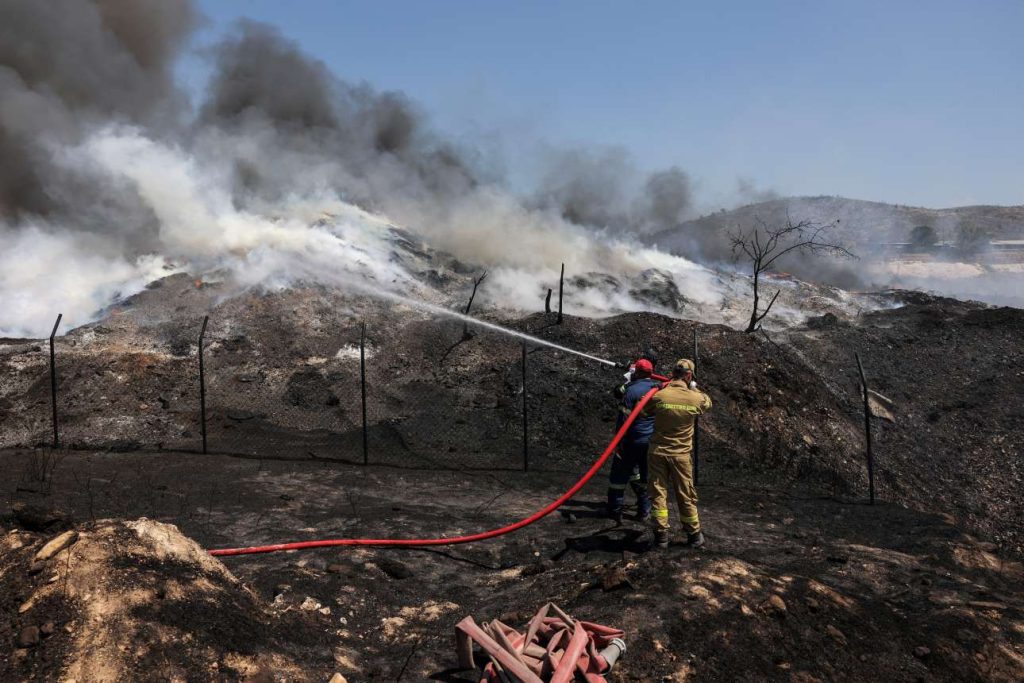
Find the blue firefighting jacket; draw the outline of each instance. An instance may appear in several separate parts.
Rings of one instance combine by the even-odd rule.
[[[616,424],[616,431],[620,428],[633,409],[646,393],[661,384],[649,378],[644,378],[631,381],[625,385],[625,392],[622,398]],[[648,444],[654,430],[654,416],[645,416],[641,414],[634,422],[623,439],[623,445],[634,444]]]

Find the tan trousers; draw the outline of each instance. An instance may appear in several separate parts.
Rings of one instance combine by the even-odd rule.
[[[697,495],[693,480],[691,454],[666,456],[659,454],[652,449],[648,456],[649,476],[649,491],[652,502],[652,520],[655,527],[667,531],[669,527],[669,519],[668,500],[670,491],[674,492],[679,511],[681,527],[689,534],[694,534],[700,531],[700,525],[697,508]]]

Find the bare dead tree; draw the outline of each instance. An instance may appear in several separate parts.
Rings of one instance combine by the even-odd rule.
[[[469,314],[479,286],[487,276],[487,271],[484,271],[479,277],[474,279],[472,292],[464,312],[467,316]],[[463,336],[464,340],[472,337],[468,327],[468,323],[464,321]]]
[[[729,234],[734,260],[744,254],[752,265],[753,285],[753,300],[750,321],[745,331],[749,333],[756,331],[782,290],[776,291],[765,308],[760,311],[760,278],[763,273],[768,272],[779,258],[792,252],[816,256],[833,256],[851,258],[859,258],[837,242],[828,241],[828,232],[839,224],[838,220],[831,223],[817,223],[805,220],[795,223],[787,218],[785,225],[770,225],[758,218],[755,227],[745,231],[739,230]]]
[[[468,322],[464,322],[462,336],[446,349],[439,362],[439,365],[443,365],[444,361],[457,346],[473,339],[474,335],[469,329]],[[487,275],[487,271],[484,271],[479,277],[474,279],[472,292],[464,311],[465,316],[469,314],[479,286],[483,282]]]

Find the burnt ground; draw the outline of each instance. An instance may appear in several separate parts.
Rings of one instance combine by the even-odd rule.
[[[832,387],[844,412],[857,410],[855,351],[862,356],[870,386],[891,400],[892,420],[874,420],[873,431],[880,483],[885,499],[936,512],[953,514],[962,523],[1018,558],[1024,551],[1024,406],[1024,311],[1012,308],[992,308],[950,299],[908,294],[908,304],[896,310],[867,312],[854,325],[827,318],[812,320],[810,328],[783,335],[807,367],[815,369],[823,385]]]
[[[629,648],[613,680],[1018,680],[1024,668],[1024,602],[1021,565],[995,556],[995,545],[975,540],[944,517],[890,504],[792,495],[718,485],[704,486],[701,506],[710,547],[695,553],[676,543],[665,552],[646,552],[642,527],[634,521],[617,528],[599,515],[605,484],[598,478],[565,509],[516,534],[484,543],[431,550],[335,549],[226,558],[224,564],[254,595],[238,594],[216,611],[189,604],[140,607],[154,629],[172,626],[191,638],[167,644],[133,674],[134,680],[164,680],[170,667],[192,662],[187,680],[250,679],[274,673],[273,667],[243,677],[231,658],[259,646],[302,661],[301,679],[322,681],[338,670],[351,680],[471,681],[470,675],[454,671],[453,625],[465,615],[520,624],[543,603],[552,599],[574,615],[626,629]],[[93,519],[147,517],[177,525],[184,534],[208,548],[327,537],[432,536],[494,528],[527,514],[556,496],[575,478],[567,473],[405,471],[390,467],[252,460],[226,456],[69,452],[61,459],[48,495],[19,490],[19,476],[7,477],[0,492],[5,509],[16,500],[60,508],[76,528],[93,529]],[[2,649],[0,680],[54,679],[72,637],[86,627],[74,602],[40,604],[20,615],[16,609],[49,572],[33,575],[8,552],[0,569],[0,638],[10,642],[22,626],[54,620],[57,632],[31,649]],[[140,588],[173,580],[196,581],[194,570],[128,552],[120,569]],[[3,454],[9,472],[26,473],[38,452],[10,451]],[[53,533],[21,532],[17,537],[32,550]],[[259,601],[270,616],[254,618],[252,599]],[[330,614],[300,609],[311,598]],[[8,515],[4,528],[18,524]]]
[[[897,293],[884,308],[852,318],[815,317],[804,327],[758,335],[651,314],[629,314],[601,320],[568,317],[559,327],[546,315],[490,319],[602,357],[625,360],[651,344],[667,359],[691,355],[693,330],[700,336],[699,380],[715,401],[714,411],[702,420],[701,488],[714,547],[693,558],[680,549],[662,558],[623,550],[624,530],[608,530],[591,514],[604,494],[599,480],[585,491],[573,526],[556,517],[506,539],[439,553],[368,550],[230,559],[227,564],[259,597],[247,623],[271,625],[258,609],[283,612],[310,597],[333,612],[298,615],[331,645],[303,635],[305,627],[286,628],[273,640],[281,656],[307,662],[310,681],[334,667],[356,679],[394,680],[407,658],[406,681],[439,674],[451,660],[448,641],[456,616],[505,617],[514,625],[550,598],[589,619],[625,627],[636,644],[619,674],[627,681],[690,673],[698,679],[861,678],[1020,679],[1019,560],[1022,554],[1022,416],[1024,311]],[[9,473],[2,502],[35,501],[68,508],[76,525],[144,516],[175,524],[205,547],[329,536],[454,533],[496,526],[530,513],[578,476],[608,441],[616,414],[609,394],[621,372],[559,351],[531,348],[528,358],[529,474],[522,474],[522,372],[520,343],[486,331],[459,345],[462,323],[433,321],[405,307],[358,300],[319,287],[225,297],[215,287],[176,275],[113,308],[103,319],[57,339],[62,451],[40,448],[49,438],[49,388],[45,342],[0,339],[0,454]],[[887,398],[887,416],[874,418],[878,506],[863,506],[867,491],[854,350],[863,356],[871,385]],[[199,448],[196,336],[203,313],[211,314],[206,354],[210,457],[189,454]],[[362,459],[357,342],[361,321],[367,324],[371,468],[350,465]],[[4,660],[0,678],[44,678],[52,640]],[[4,639],[26,620],[14,596],[38,579],[5,572]],[[634,588],[607,593],[586,589],[612,563],[620,562]],[[785,617],[762,605],[775,591],[786,604]],[[595,535],[568,549],[564,539]]]

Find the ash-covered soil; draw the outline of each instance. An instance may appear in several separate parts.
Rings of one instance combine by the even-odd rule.
[[[57,339],[61,443],[82,449],[195,451],[201,447],[197,345],[202,315],[210,314],[205,353],[209,450],[258,457],[363,461],[358,341],[365,322],[370,462],[404,467],[514,469],[522,467],[522,364],[520,341],[491,331],[473,329],[465,342],[462,322],[432,318],[404,305],[356,298],[319,287],[229,296],[219,286],[172,275],[113,310],[102,320]],[[544,314],[508,319],[489,311],[485,318],[603,358],[627,360],[651,345],[667,360],[692,354],[693,331],[699,332],[700,379],[717,406],[703,422],[703,481],[862,497],[867,492],[862,413],[853,351],[861,352],[872,387],[889,400],[874,421],[877,496],[950,515],[1014,555],[1024,553],[1024,524],[1021,421],[1024,401],[1024,351],[1018,342],[1024,311],[895,292],[885,308],[847,318],[829,313],[799,328],[754,335],[649,313],[627,314],[601,320],[566,317],[563,326]],[[560,351],[530,345],[526,373],[529,453],[533,469],[579,471],[606,443],[617,413],[609,394],[622,372]],[[51,441],[47,343],[9,340],[0,347],[0,447],[33,446]]]
[[[1011,680],[1021,679],[1020,567],[1024,513],[1021,503],[1022,311],[899,293],[877,298],[887,307],[855,316],[829,314],[797,328],[755,334],[647,313],[596,320],[535,314],[521,319],[486,311],[485,318],[600,357],[626,361],[652,345],[666,361],[691,354],[694,329],[700,344],[699,380],[716,405],[702,421],[701,487],[712,546],[704,553],[645,554],[639,525],[611,528],[598,516],[604,473],[573,503],[574,517],[556,516],[499,541],[441,551],[355,550],[228,559],[227,566],[257,597],[231,594],[247,617],[222,627],[197,624],[194,637],[209,640],[202,662],[228,678],[264,675],[232,664],[237,626],[272,632],[283,672],[294,659],[307,680],[324,680],[337,669],[353,680],[470,680],[449,671],[451,626],[467,614],[517,625],[548,599],[582,617],[627,629],[631,646],[618,680],[892,679]],[[609,440],[617,411],[610,395],[622,372],[549,347],[529,346],[526,388],[531,472],[522,474],[522,348],[518,340],[441,321],[398,303],[384,304],[317,287],[231,296],[219,284],[174,275],[57,341],[62,450],[50,451],[48,354],[45,340],[0,341],[0,448],[6,470],[1,511],[18,502],[63,509],[70,525],[86,534],[103,520],[151,519],[175,525],[204,547],[365,535],[436,536],[499,526],[531,513],[572,483]],[[4,633],[9,642],[34,622],[82,625],[79,605],[63,601],[39,612],[17,610],[51,573],[28,574],[23,564],[52,531],[18,534],[22,548],[4,556]],[[60,630],[35,647],[17,649],[3,661],[0,678],[47,678],[68,660]],[[853,352],[860,352],[873,390],[877,506],[868,507],[863,425]],[[210,456],[200,456],[197,337],[204,314],[210,314],[205,357]],[[362,468],[358,338],[366,323],[370,464]],[[149,617],[188,629],[185,612],[163,614],[156,607]],[[174,646],[165,655],[174,667],[198,650]],[[160,582],[160,568],[148,565],[130,581]],[[629,583],[608,593],[594,583]]]
[[[696,553],[675,542],[666,552],[646,552],[642,525],[629,520],[617,528],[600,515],[605,483],[596,479],[565,509],[516,534],[478,544],[426,550],[338,549],[225,558],[230,575],[183,552],[175,563],[159,556],[166,544],[153,534],[144,543],[123,524],[101,520],[146,517],[172,524],[207,548],[326,537],[433,536],[494,528],[532,512],[572,483],[570,473],[407,471],[379,466],[251,460],[222,456],[72,452],[61,462],[48,497],[24,492],[8,479],[0,492],[6,509],[14,499],[58,507],[83,539],[33,574],[30,558],[58,531],[27,532],[12,515],[3,518],[5,546],[0,561],[0,636],[10,643],[23,628],[53,622],[53,632],[31,647],[1,650],[0,680],[52,680],[73,662],[82,642],[94,642],[90,660],[125,666],[131,680],[297,680],[326,681],[336,670],[352,681],[475,681],[468,673],[454,671],[453,626],[466,615],[521,625],[538,606],[551,599],[576,616],[626,629],[629,648],[612,681],[694,680],[1018,680],[1024,670],[1024,603],[1021,564],[996,557],[993,546],[970,537],[944,517],[885,503],[873,505],[715,485],[704,486],[702,507],[709,547]],[[107,576],[89,601],[76,577],[65,594],[65,573],[86,575],[83,546],[106,533],[123,546],[103,552]],[[131,622],[99,624],[89,620],[97,602],[131,601]],[[27,466],[33,452],[9,450],[3,457],[14,471]],[[172,548],[186,545],[183,538],[168,530]],[[190,586],[197,599],[187,601],[177,592]]]
[[[873,421],[877,470],[883,497],[922,509],[952,514],[963,524],[1018,557],[1024,552],[1024,385],[1024,311],[1013,308],[991,308],[944,298],[908,295],[908,304],[898,309],[865,313],[853,325],[828,318],[812,320],[809,329],[795,330],[784,336],[808,366],[817,372],[822,385],[833,387],[842,410],[853,413],[858,407],[857,374],[853,353],[861,354],[870,387],[889,399],[891,418]]]

